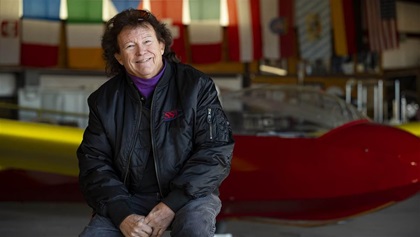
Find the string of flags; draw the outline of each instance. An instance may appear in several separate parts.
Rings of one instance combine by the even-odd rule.
[[[278,60],[282,58],[295,57],[310,61],[330,58],[334,56],[346,56],[361,52],[381,52],[398,47],[395,0],[214,0],[210,1],[206,0],[0,0],[0,65],[14,65],[44,67],[54,67],[63,62],[70,68],[103,69],[104,65],[100,44],[105,22],[118,13],[128,8],[147,9],[151,11],[168,26],[174,37],[173,49],[184,63],[189,57],[191,63],[216,63],[222,61],[224,45],[227,49],[226,60],[236,62],[250,62],[262,59]]]

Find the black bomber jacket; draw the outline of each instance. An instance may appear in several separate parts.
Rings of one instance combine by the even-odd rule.
[[[230,125],[219,101],[214,83],[210,77],[188,65],[168,62],[166,68],[153,93],[150,116],[151,143],[159,189],[165,203],[185,203],[189,200],[208,195],[212,193],[218,194],[218,189],[222,182],[229,174],[234,142]],[[148,157],[137,157],[134,151],[139,144],[137,140],[141,115],[141,107],[140,94],[131,80],[126,74],[122,73],[110,79],[88,97],[89,113],[89,121],[81,143],[77,151],[80,172],[79,177],[80,188],[88,204],[97,213],[110,217],[117,226],[127,216],[131,213],[128,202],[132,194],[127,184],[140,180]],[[119,216],[112,216],[114,210],[119,210]],[[181,206],[169,206],[176,211]]]

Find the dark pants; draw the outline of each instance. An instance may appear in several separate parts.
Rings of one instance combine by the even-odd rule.
[[[177,212],[171,226],[171,236],[176,237],[213,237],[215,232],[216,218],[217,214],[220,212],[221,202],[217,196],[213,195],[209,195],[209,196],[192,200],[189,202]],[[119,229],[111,222],[109,218],[97,214],[91,218],[90,222],[79,236],[82,237],[123,237],[123,236]],[[146,216],[154,206],[160,202],[159,196],[155,194],[153,195],[134,195],[132,205],[137,214]]]

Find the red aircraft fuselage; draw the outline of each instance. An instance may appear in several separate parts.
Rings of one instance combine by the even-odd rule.
[[[219,218],[244,216],[253,217],[268,217],[285,220],[323,221],[341,219],[373,210],[410,197],[420,190],[420,139],[412,134],[390,126],[373,123],[367,120],[357,120],[336,128],[317,138],[284,138],[276,136],[249,136],[235,135],[236,143],[232,165],[231,173],[221,186],[221,195],[223,202],[223,208]]]

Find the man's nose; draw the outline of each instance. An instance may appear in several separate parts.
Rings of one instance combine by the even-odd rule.
[[[145,50],[145,47],[143,47],[139,45],[137,45],[136,48],[136,55],[143,55]]]

